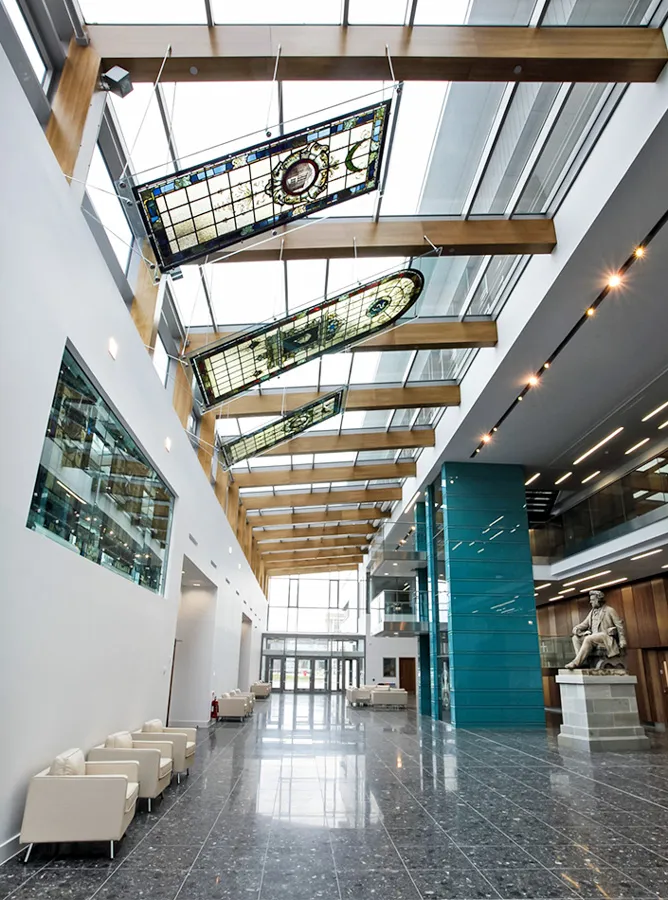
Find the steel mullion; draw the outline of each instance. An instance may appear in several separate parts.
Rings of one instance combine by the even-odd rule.
[[[380,216],[381,206],[388,178],[392,155],[393,146],[396,133],[404,84],[402,80],[397,86],[396,93],[396,100],[394,106],[394,112],[391,126],[387,137],[384,155],[384,167],[379,186],[377,198],[376,209],[374,215],[374,222],[377,223]]]
[[[179,160],[165,99],[163,85],[157,84],[155,90],[157,102],[172,162],[177,171],[180,167]],[[176,90],[176,84],[173,89]]]
[[[459,321],[463,321],[467,315],[476,293],[485,276],[491,264],[493,258],[491,255],[483,257],[481,265],[473,280],[465,299],[458,317]]]
[[[205,299],[211,319],[214,332],[218,333],[219,330],[216,322],[209,288],[206,278],[204,267],[200,266],[199,268],[201,281]]]
[[[463,206],[461,215],[465,220],[469,217],[499,138],[518,85],[517,81],[506,85],[484,147],[475,175]]]
[[[536,2],[529,21],[529,27],[537,27],[541,26],[550,1],[551,0],[536,0]]]
[[[215,23],[211,4],[211,0],[204,0],[205,12],[206,12],[207,26],[210,27],[214,27]]]

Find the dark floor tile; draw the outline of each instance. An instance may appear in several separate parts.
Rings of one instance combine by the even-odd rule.
[[[339,900],[340,896],[337,878],[334,873],[314,872],[309,873],[299,872],[293,876],[283,875],[280,879],[275,877],[265,870],[260,896],[260,900]]]
[[[86,870],[82,869],[72,870],[47,868],[39,872],[11,895],[12,899],[21,900],[88,900],[101,887],[110,874],[100,870]],[[162,900],[157,896],[154,900]]]
[[[0,866],[0,900],[2,900],[30,879],[36,876],[48,863],[47,859],[36,860],[26,865],[22,861],[25,854],[23,850],[20,857],[15,857]]]
[[[605,898],[605,900],[639,900],[653,895],[649,890],[643,887],[628,874],[604,865],[593,870],[589,868],[585,869],[567,868],[554,871],[565,883],[581,897],[590,900]]]
[[[495,846],[491,845],[469,846],[463,851],[468,859],[477,867],[481,869],[494,868],[513,869],[542,868],[541,863],[534,858],[530,853],[515,845],[510,844]]]
[[[420,893],[425,900],[489,900],[500,896],[485,878],[471,866],[465,869],[452,869],[444,868],[433,870],[423,870],[412,874]]]
[[[200,845],[190,846],[162,846],[149,837],[134,851],[125,860],[123,864],[124,868],[139,869],[148,868],[159,869],[163,872],[177,874],[181,872],[185,874],[195,860],[201,849]]]
[[[435,839],[418,840],[414,837],[410,840],[403,838],[394,841],[397,851],[404,864],[409,870],[420,869],[457,868],[466,868],[469,864],[463,852],[452,843],[447,837],[444,835]]]
[[[509,869],[486,869],[481,871],[484,876],[491,884],[501,897],[516,900],[523,898],[547,900],[562,900],[562,898],[572,898],[576,892],[564,879],[555,874],[544,869],[529,869],[525,870]]]
[[[329,872],[334,873],[335,867],[334,860],[330,846],[320,848],[301,851],[294,849],[288,851],[267,849],[265,860],[265,878],[269,875],[273,876],[305,874],[311,872]]]
[[[349,871],[339,872],[338,879],[342,900],[375,900],[380,897],[384,900],[420,900],[420,895],[411,877],[403,869],[399,871],[381,870]]]
[[[241,900],[255,900],[259,897],[261,881],[261,868],[250,871],[240,871],[238,867],[235,871],[228,874],[222,874],[218,871],[202,868],[196,865],[187,876],[178,900]]]

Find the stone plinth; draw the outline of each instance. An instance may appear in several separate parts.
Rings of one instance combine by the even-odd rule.
[[[558,739],[559,748],[576,749],[587,752],[649,749],[649,741],[639,720],[636,693],[637,678],[623,670],[616,674],[611,670],[573,670],[561,669],[555,680],[560,686],[563,721]]]

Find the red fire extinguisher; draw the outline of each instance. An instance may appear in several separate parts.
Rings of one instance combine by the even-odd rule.
[[[219,704],[216,698],[215,694],[212,695],[211,712],[211,717],[214,721],[218,721]]]

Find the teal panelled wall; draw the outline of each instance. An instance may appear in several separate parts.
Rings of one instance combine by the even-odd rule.
[[[434,537],[436,532],[435,514],[434,485],[429,485],[427,489],[425,506],[427,537],[426,553],[427,558],[429,644],[430,662],[429,670],[430,676],[431,716],[437,719],[442,718],[441,690],[441,682],[438,663],[439,645],[440,634],[438,581],[437,568],[436,549]]]
[[[422,715],[431,716],[431,690],[430,657],[429,634],[421,634],[418,639],[418,680],[417,691],[419,699],[419,708]],[[421,623],[428,623],[429,619],[428,608],[428,602],[429,598],[427,572],[425,568],[418,568],[417,573],[419,608],[419,619]],[[420,503],[422,510],[422,520],[424,523],[424,503]]]
[[[524,474],[521,467],[467,463],[445,463],[442,468],[442,483],[446,575],[449,591],[449,615],[448,620],[452,723],[458,726],[481,727],[544,727],[545,722],[532,567],[525,502]]]

